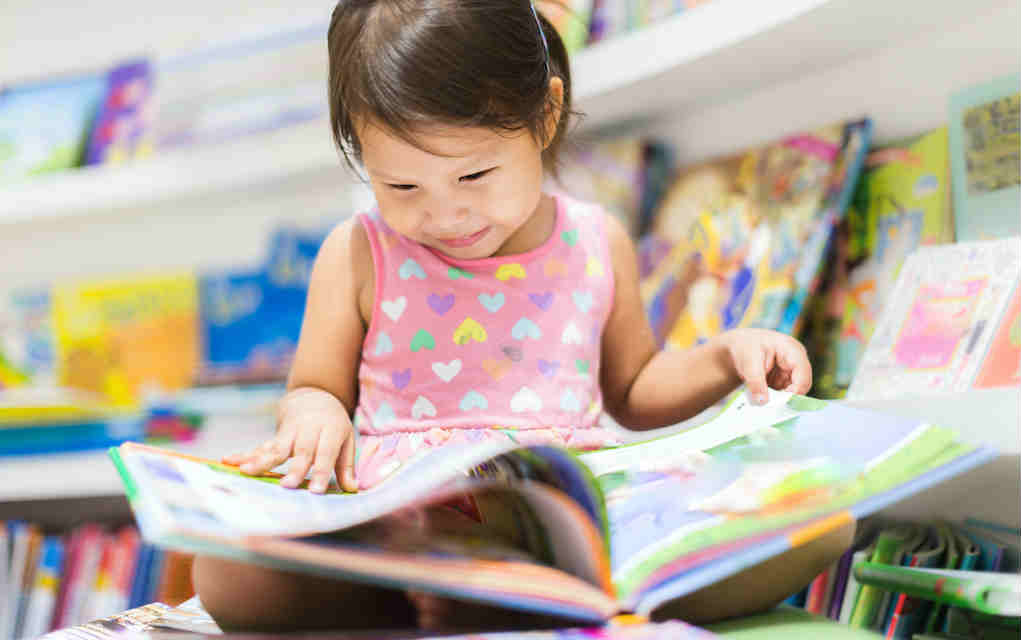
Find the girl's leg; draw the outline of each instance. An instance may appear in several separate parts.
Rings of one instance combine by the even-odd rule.
[[[203,605],[220,627],[227,631],[243,630],[276,631],[325,629],[405,629],[415,627],[415,611],[405,594],[400,591],[350,583],[304,574],[294,573],[208,556],[198,556],[193,567],[193,584]]]
[[[663,606],[654,613],[654,619],[678,618],[691,623],[702,624],[760,612],[770,609],[811,582],[817,575],[834,563],[853,542],[855,527],[854,522],[837,528],[817,539],[783,553],[721,581]]]

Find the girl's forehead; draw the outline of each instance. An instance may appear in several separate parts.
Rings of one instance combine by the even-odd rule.
[[[363,156],[383,158],[397,155],[408,158],[430,157],[435,160],[457,160],[497,153],[508,149],[521,142],[520,137],[528,135],[527,130],[508,132],[481,127],[460,127],[445,125],[421,126],[403,136],[384,127],[369,123],[358,130]]]

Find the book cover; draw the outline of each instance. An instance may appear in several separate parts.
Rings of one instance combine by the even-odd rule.
[[[170,391],[190,386],[194,381],[199,359],[197,278],[189,272],[59,284],[53,290],[54,327],[58,354],[58,377],[62,385],[103,394],[112,403],[119,406],[134,406],[147,389]]]
[[[951,96],[949,103],[949,139],[953,180],[954,215],[957,240],[964,242],[1021,235],[1021,217],[1017,214],[1021,208],[1021,131],[1018,124],[1021,113],[1021,75],[1014,74],[965,89]]]
[[[827,194],[841,192],[844,158],[851,145],[847,127],[859,125],[843,123],[788,137],[773,144],[738,155],[682,170],[666,195],[652,223],[651,234],[670,250],[640,283],[641,296],[657,338],[669,348],[683,348],[697,344],[725,330],[741,326],[772,328],[796,324],[802,305],[797,292],[812,288],[821,255],[827,246],[834,225],[844,213],[825,206]]]
[[[882,398],[893,394],[962,391],[971,388],[987,354],[995,329],[1003,323],[1021,271],[1021,243],[1014,239],[924,247],[914,252],[904,264],[857,369],[847,395],[848,399]]]
[[[154,114],[154,107],[152,99],[154,81],[152,67],[147,59],[139,59],[118,64],[107,74],[105,95],[90,133],[84,157],[84,164],[121,164],[133,159],[145,157],[152,153],[153,145],[151,137]]]

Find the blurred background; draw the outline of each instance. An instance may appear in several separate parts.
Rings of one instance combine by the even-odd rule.
[[[222,1],[47,3],[7,0],[0,11],[0,482],[0,549],[10,568],[0,639],[28,636],[153,600],[176,602],[190,595],[186,557],[155,551],[138,541],[118,478],[103,448],[135,439],[213,458],[257,444],[274,431],[273,413],[298,335],[309,271],[323,237],[335,223],[372,205],[372,194],[341,164],[327,122],[325,33],[333,2]],[[814,397],[867,401],[910,396],[914,406],[979,408],[1008,417],[976,436],[1017,453],[1016,412],[1018,372],[1017,285],[1019,214],[1019,2],[1015,0],[569,0],[567,6],[538,2],[571,49],[576,108],[585,114],[571,132],[561,178],[548,187],[600,202],[624,221],[640,248],[643,302],[663,348],[689,347],[733,326],[760,326],[793,333],[808,346],[815,370]],[[897,287],[903,266],[919,248],[977,242],[992,248],[975,253],[920,253],[929,261],[979,265],[990,286],[959,299],[961,309],[978,309],[933,356],[898,361],[898,374],[860,370],[873,333],[909,314]],[[32,605],[30,596],[39,576],[52,576],[53,604]],[[73,564],[85,589],[59,580]],[[1000,359],[986,357],[1000,335]]]

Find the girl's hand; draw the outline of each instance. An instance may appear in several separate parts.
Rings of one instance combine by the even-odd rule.
[[[309,490],[315,493],[324,493],[334,472],[343,490],[353,492],[358,490],[354,472],[355,446],[353,425],[342,403],[333,394],[320,389],[306,387],[292,390],[278,404],[278,430],[276,436],[248,453],[231,455],[223,458],[223,463],[240,466],[242,472],[254,475],[264,473],[290,459],[287,475],[280,481],[281,487],[298,488],[311,468]]]
[[[768,388],[803,394],[810,389],[812,382],[812,372],[805,348],[800,342],[790,336],[778,332],[760,329],[735,329],[721,335],[726,346],[736,373],[747,386],[753,403],[764,404],[768,399]]]

